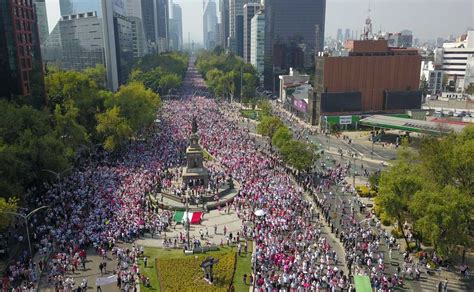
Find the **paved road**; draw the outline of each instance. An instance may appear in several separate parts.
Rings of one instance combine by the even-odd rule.
[[[355,160],[345,153],[357,153],[359,158],[356,162],[356,170],[362,164],[371,171],[386,168],[375,160],[379,159],[385,161],[394,159],[396,156],[396,149],[374,145],[373,160],[371,150],[372,143],[368,141],[368,137],[361,136],[357,137],[351,137],[352,143],[350,144],[345,140],[319,134],[305,135],[301,135],[303,129],[308,127],[297,120],[292,118],[289,113],[279,108],[281,117],[295,134],[300,134],[299,136],[316,144],[327,150],[325,156],[330,156],[331,159],[327,160],[326,164],[333,166],[331,160],[335,161],[342,164]],[[437,291],[438,282],[448,280],[448,291],[473,291],[473,281],[468,282],[459,279],[459,275],[455,272],[442,269],[436,273],[428,276],[423,268],[420,281],[413,280],[407,281],[404,288],[414,291]],[[340,229],[340,220],[343,219],[341,206],[344,201],[348,207],[355,198],[347,192],[342,194],[342,186],[334,186],[324,192],[316,194],[319,198],[326,196],[328,199],[328,205],[331,211],[335,216],[333,220],[335,227]],[[403,255],[398,251],[392,251],[391,260],[387,261],[387,265],[385,274],[388,276],[393,275],[396,271],[398,266],[403,264]],[[389,259],[389,249],[383,238],[380,242],[379,251],[384,254],[384,259]],[[372,227],[380,236],[384,232],[389,232],[388,228],[380,228]],[[356,217],[359,221],[366,220],[364,213],[356,212]],[[363,184],[368,179],[360,176],[356,179]],[[338,155],[336,150],[342,149],[344,156]],[[345,207],[346,214],[350,212],[349,208]],[[348,177],[347,180],[352,182],[352,179]],[[328,195],[330,191],[333,195]]]

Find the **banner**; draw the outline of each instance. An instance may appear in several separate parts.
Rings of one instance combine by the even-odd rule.
[[[102,286],[112,284],[117,282],[117,275],[111,275],[113,276],[104,277],[100,277],[96,278],[96,286]]]
[[[339,119],[339,124],[341,125],[345,125],[352,124],[352,116],[340,116]]]

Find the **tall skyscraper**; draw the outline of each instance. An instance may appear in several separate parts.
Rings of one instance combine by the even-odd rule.
[[[32,1],[0,0],[0,79],[2,84],[0,87],[0,96],[10,100],[19,95],[31,97],[32,104],[38,107],[45,104],[44,83],[43,68],[41,56],[41,51],[34,10]]]
[[[155,7],[155,1],[157,0],[142,0],[141,6],[142,8],[142,18],[145,34],[145,36],[147,43],[151,46],[156,43],[156,36]]]
[[[97,17],[97,11],[84,13],[67,15],[61,17],[51,35],[45,48],[45,53],[44,60],[50,62],[54,62],[59,67],[64,70],[81,70],[101,64],[105,65],[104,52],[104,42],[102,26],[102,19]],[[53,42],[57,33],[58,35],[58,43]],[[59,53],[56,55],[54,54],[59,47]]]
[[[352,37],[351,38],[352,33],[351,35],[351,30],[347,28],[346,27],[344,37],[344,41],[350,40]]]
[[[235,19],[236,27],[235,43],[234,46],[236,48],[235,52],[238,56],[243,57],[244,31],[243,32],[244,20],[244,16],[242,15],[237,15]]]
[[[168,0],[155,0],[155,16],[156,34],[156,38],[159,52],[164,52],[169,50],[169,9]]]
[[[261,5],[258,3],[249,3],[244,5],[243,14],[244,14],[243,18],[244,22],[243,33],[243,57],[245,62],[250,63],[251,51],[250,53],[251,45],[251,21],[252,19],[260,9]]]
[[[38,31],[40,44],[42,47],[48,37],[49,33],[48,21],[46,8],[45,1],[46,0],[34,0],[33,4],[35,9],[36,17],[38,27]]]
[[[230,23],[229,6],[229,1],[231,0],[220,0],[220,6],[221,24],[220,34],[221,40],[220,39],[221,46],[225,49],[229,48],[228,47],[228,42],[229,34],[230,26],[229,28]]]
[[[172,17],[170,20],[170,50],[174,51],[178,51],[182,50],[183,43],[182,20],[182,10],[180,5],[178,4],[172,4],[171,6],[172,10],[172,14],[171,12]]]
[[[110,90],[117,91],[120,85],[125,82],[130,72],[133,60],[133,45],[132,22],[127,19],[124,3],[120,0],[116,0],[112,1],[108,0],[102,0],[102,13],[103,31],[105,54],[105,60],[107,72],[107,83]]]
[[[265,34],[265,15],[263,11],[259,11],[251,20],[251,44],[250,55],[251,63],[255,68],[262,80],[263,75],[264,65],[264,56]]]
[[[337,31],[336,39],[338,43],[339,41],[341,44],[344,40],[342,30],[340,27]]]
[[[100,3],[101,0],[59,0],[61,16],[74,14],[78,14],[87,12],[91,12],[96,11],[99,17],[101,16],[101,8],[102,10]]]
[[[203,16],[203,42],[204,48],[209,49],[213,49],[217,44],[217,38],[216,40],[217,34],[216,30],[217,18],[217,8],[216,4],[213,0],[209,0],[205,2],[203,7],[204,11]]]
[[[145,33],[143,25],[143,19],[142,12],[143,14],[142,4],[142,0],[125,0],[126,9],[127,17],[131,21],[132,25],[133,43],[133,53],[135,58],[140,57],[148,53],[147,43],[146,40]]]
[[[300,71],[314,67],[315,52],[322,51],[324,43],[325,13],[326,7],[326,0],[269,0],[265,2],[265,63],[264,82],[267,89],[275,91],[278,87],[278,75],[287,74],[290,67]]]

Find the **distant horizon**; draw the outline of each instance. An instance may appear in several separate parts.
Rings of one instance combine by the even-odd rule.
[[[363,29],[364,22],[368,15],[369,4],[371,9],[370,15],[372,20],[374,32],[382,31],[395,33],[406,29],[412,31],[414,37],[424,41],[435,40],[439,37],[446,39],[451,35],[456,37],[466,32],[469,28],[474,29],[474,1],[470,0],[444,0],[400,0],[396,1],[390,0],[326,0],[326,15],[325,38],[329,37],[336,38],[337,29],[349,29],[360,33]],[[202,26],[203,11],[202,0],[168,0],[181,6],[183,15],[183,44],[188,44],[188,32],[192,42],[203,45]],[[46,0],[49,30],[52,31],[60,17],[59,6],[59,0]],[[341,12],[351,11],[341,17]],[[221,14],[217,11],[219,18]],[[220,0],[216,0],[217,5]]]

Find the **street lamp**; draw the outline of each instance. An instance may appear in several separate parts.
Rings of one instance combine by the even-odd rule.
[[[61,175],[68,171],[72,170],[73,168],[71,167],[65,170],[60,172],[56,172],[48,169],[42,169],[42,171],[48,172],[54,175],[55,175],[58,180],[59,185],[60,189],[60,194],[62,194],[62,190]]]
[[[31,216],[40,210],[47,208],[49,208],[49,206],[42,206],[32,211],[26,215],[21,214],[19,213],[7,211],[0,211],[0,213],[11,214],[18,216],[24,219],[26,224],[26,228],[28,240],[29,250],[31,257],[33,257],[32,249],[31,244],[29,232],[29,226],[28,221]]]

